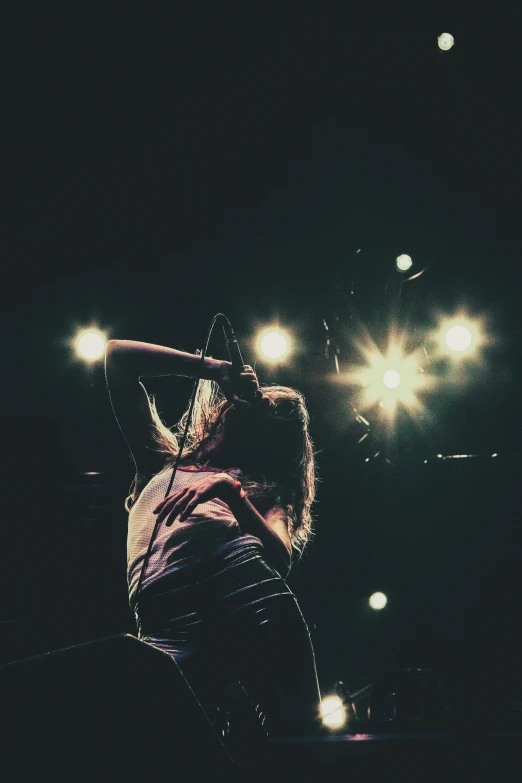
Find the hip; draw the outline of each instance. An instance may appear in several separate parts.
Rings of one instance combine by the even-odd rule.
[[[213,612],[225,608],[227,612],[234,612],[237,607],[273,596],[282,595],[293,596],[284,579],[264,558],[264,549],[258,538],[250,535],[242,535],[233,540],[200,557],[174,567],[162,573],[160,577],[144,586],[131,605],[136,614],[143,619],[167,617],[175,606],[177,612]]]

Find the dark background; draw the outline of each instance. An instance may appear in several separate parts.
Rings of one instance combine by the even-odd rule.
[[[354,11],[314,4],[190,4],[190,10],[30,9],[3,16],[1,39],[1,230],[5,368],[1,427],[4,463],[2,657],[5,661],[125,630],[128,626],[125,588],[125,497],[133,477],[132,461],[111,412],[101,361],[88,366],[74,357],[72,340],[79,329],[95,325],[112,338],[134,339],[193,351],[203,346],[212,316],[222,310],[232,321],[247,363],[256,361],[260,381],[288,383],[306,392],[320,475],[315,541],[290,579],[311,628],[324,691],[340,678],[355,689],[389,667],[429,667],[519,694],[521,568],[520,471],[520,231],[522,14],[514,2],[469,12],[429,8]],[[427,416],[419,422],[402,413],[392,439],[379,440],[378,410],[365,411],[373,435],[359,448],[352,387],[332,382],[333,360],[325,356],[324,318],[329,324],[342,370],[361,360],[351,338],[363,327],[382,348],[389,326],[386,287],[398,253],[409,253],[423,276],[404,285],[399,320],[420,346],[439,318],[463,307],[483,323],[488,340],[477,360],[442,375],[437,390],[422,397]],[[271,369],[256,357],[253,344],[258,328],[277,319],[294,335],[295,351],[287,365]],[[147,383],[169,425],[186,406],[192,385],[183,379],[161,378]],[[377,589],[388,594],[386,610],[372,613],[366,599]],[[455,35],[455,49],[441,53],[436,38],[444,31]],[[227,359],[221,331],[212,337],[211,354]],[[478,455],[466,460],[438,459],[437,453]]]

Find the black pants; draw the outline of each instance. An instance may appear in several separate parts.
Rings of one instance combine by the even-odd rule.
[[[219,705],[229,683],[240,681],[251,699],[265,717],[264,726],[269,736],[316,733],[320,725],[319,705],[320,697],[314,654],[308,629],[295,597],[277,571],[265,562],[259,540],[245,534],[199,559],[196,563],[177,569],[142,590],[135,611],[140,638],[170,654],[176,661],[204,707]]]

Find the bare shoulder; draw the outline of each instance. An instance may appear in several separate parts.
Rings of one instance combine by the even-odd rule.
[[[287,528],[289,523],[289,517],[287,512],[282,508],[278,506],[272,506],[264,515],[265,519],[269,519],[273,522],[282,522]]]
[[[266,522],[270,527],[279,537],[283,542],[290,554],[292,550],[290,535],[290,518],[287,512],[282,507],[275,506],[268,510],[263,516]]]

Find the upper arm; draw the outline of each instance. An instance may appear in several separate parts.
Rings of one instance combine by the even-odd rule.
[[[124,378],[117,370],[113,359],[107,352],[106,361],[106,372],[109,386],[114,387],[109,390],[111,403],[115,417],[122,433],[131,451],[136,467],[138,477],[150,476],[160,471],[164,465],[165,456],[157,451],[157,445],[153,435],[155,425],[147,392],[142,383],[137,379]]]

